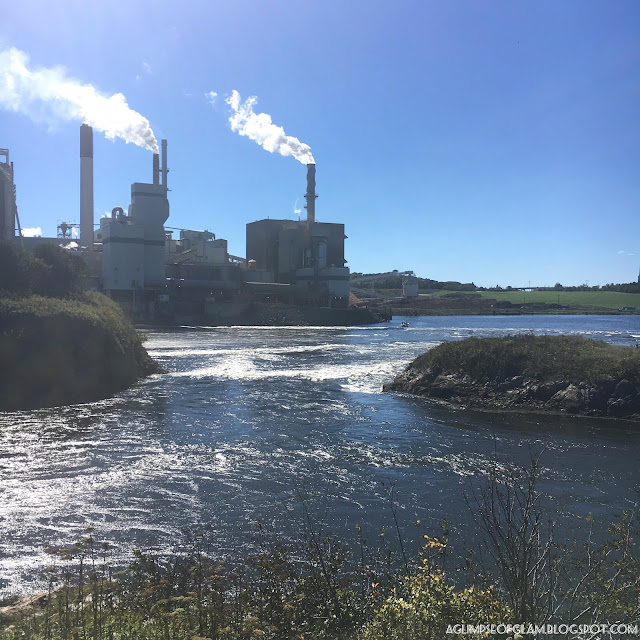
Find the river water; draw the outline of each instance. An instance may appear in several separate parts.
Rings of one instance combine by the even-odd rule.
[[[304,504],[315,521],[351,544],[358,523],[373,545],[384,529],[390,539],[396,534],[392,503],[407,547],[414,554],[423,533],[438,535],[442,518],[448,518],[452,543],[460,548],[474,544],[470,513],[462,495],[479,486],[486,471],[495,463],[526,465],[532,453],[543,451],[541,489],[555,516],[561,517],[571,535],[582,530],[589,512],[604,524],[639,499],[640,425],[579,418],[484,413],[444,408],[424,400],[381,392],[381,386],[417,355],[442,341],[532,331],[539,334],[579,334],[621,345],[635,345],[640,335],[638,316],[409,317],[410,328],[400,328],[401,317],[383,325],[329,328],[295,327],[188,328],[169,331],[145,330],[147,350],[169,370],[113,398],[95,403],[27,412],[0,413],[0,595],[39,589],[37,573],[49,563],[44,545],[65,545],[91,525],[96,538],[113,543],[115,561],[125,561],[132,548],[172,552],[182,528],[211,524],[216,551],[226,558],[246,557],[256,521],[272,534],[286,539],[299,534]]]

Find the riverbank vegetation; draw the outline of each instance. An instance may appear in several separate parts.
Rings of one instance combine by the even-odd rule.
[[[562,411],[579,414],[640,419],[640,349],[618,346],[577,336],[537,336],[526,334],[496,338],[469,338],[462,341],[443,343],[417,358],[389,384],[385,385],[385,391],[400,391],[445,400],[454,404],[491,409]]]
[[[0,410],[18,410],[93,401],[106,397],[124,389],[143,377],[161,369],[147,354],[135,329],[118,305],[97,292],[81,292],[86,278],[86,266],[80,257],[50,245],[41,245],[33,255],[23,251],[14,245],[5,243],[0,248]]]
[[[262,526],[256,526],[255,552],[242,561],[223,561],[215,555],[215,536],[210,529],[184,531],[171,558],[136,550],[127,568],[117,567],[110,559],[110,550],[88,531],[66,549],[51,549],[51,564],[42,573],[43,591],[29,598],[14,598],[0,603],[0,637],[4,640],[88,640],[237,640],[241,639],[442,640],[450,625],[546,624],[560,621],[567,624],[615,622],[640,624],[640,561],[633,515],[625,514],[605,531],[599,530],[588,516],[584,540],[559,542],[537,487],[541,466],[536,456],[527,470],[499,464],[488,470],[484,483],[470,482],[465,496],[478,530],[484,534],[481,547],[464,560],[456,561],[445,522],[438,537],[425,536],[422,554],[414,562],[392,552],[380,536],[376,549],[360,530],[360,548],[349,551],[320,524],[308,517],[297,542],[287,545],[271,540]],[[482,630],[468,637],[483,638]],[[513,633],[505,632],[496,637],[513,637]]]

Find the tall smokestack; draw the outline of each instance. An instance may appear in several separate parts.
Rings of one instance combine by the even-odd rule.
[[[315,180],[315,176],[316,164],[307,164],[307,190],[305,197],[307,201],[307,205],[305,207],[307,210],[307,224],[315,223],[315,201],[317,197],[315,190],[316,183]]]
[[[162,186],[166,189],[168,189],[167,182],[167,175],[169,170],[167,167],[167,140],[163,139],[161,142],[162,164],[162,171],[161,169],[162,177]]]
[[[160,161],[159,154],[155,153],[153,155],[153,185],[160,185]]]
[[[94,213],[93,168],[93,128],[83,123],[80,128],[80,245],[91,249],[93,245],[94,235],[93,221]]]

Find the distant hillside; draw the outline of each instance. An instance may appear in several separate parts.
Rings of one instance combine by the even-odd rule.
[[[356,272],[352,272],[351,277],[352,284],[358,281],[364,281],[361,286],[373,286],[377,289],[402,289],[403,275],[399,272],[390,274],[386,273],[382,274],[367,274]],[[424,291],[435,290],[462,291],[475,291],[477,288],[474,283],[462,283],[454,281],[450,281],[442,282],[426,278],[416,277],[419,289]]]
[[[383,306],[392,310],[393,315],[495,315],[546,314],[595,314],[640,313],[640,287],[637,283],[619,284],[609,284],[603,287],[564,287],[559,283],[549,288],[526,288],[498,287],[489,289],[478,287],[473,283],[442,282],[424,278],[417,278],[419,298],[403,298],[403,274],[399,272],[378,274],[364,274],[355,272],[351,276],[352,290],[364,305],[371,307]]]
[[[447,291],[451,292],[464,291],[508,292],[522,290],[531,287],[513,286],[478,287],[473,282],[465,283],[454,281],[440,281],[414,276],[420,291],[426,292],[433,291]],[[624,293],[640,293],[640,281],[634,282],[617,284],[611,283],[605,285],[588,287],[588,285],[570,286],[564,286],[560,283],[556,283],[553,287],[533,287],[533,290],[543,292],[589,292],[608,291]],[[377,289],[402,290],[403,274],[398,271],[389,273],[369,273],[351,272],[351,278],[352,284],[361,281],[363,286],[375,287]]]

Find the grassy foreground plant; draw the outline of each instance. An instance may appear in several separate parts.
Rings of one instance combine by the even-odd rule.
[[[290,546],[268,540],[260,529],[258,535],[259,552],[232,566],[217,560],[211,531],[184,531],[182,541],[171,558],[137,551],[128,567],[119,571],[110,564],[108,548],[96,542],[91,531],[66,549],[52,550],[53,563],[44,573],[49,589],[30,608],[0,610],[0,639],[7,640],[234,640],[257,638],[280,640],[442,640],[450,626],[465,625],[622,622],[640,624],[640,567],[633,516],[626,514],[608,529],[608,537],[595,543],[590,532],[583,544],[556,544],[536,487],[541,468],[535,456],[529,469],[519,470],[496,466],[479,493],[468,499],[494,561],[483,574],[466,573],[466,586],[457,585],[443,567],[450,548],[446,532],[440,539],[425,536],[424,547],[417,561],[396,557],[396,573],[389,571],[388,556],[365,553],[362,541],[360,558],[354,558],[334,537],[315,528],[313,537],[303,535]]]

